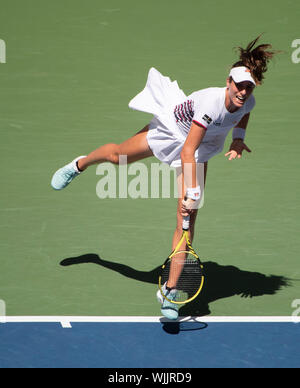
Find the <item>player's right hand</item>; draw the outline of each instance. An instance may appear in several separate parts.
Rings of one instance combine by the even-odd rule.
[[[188,198],[182,200],[181,213],[181,215],[184,217],[193,214],[198,208],[199,203],[200,201],[198,200],[196,201],[192,199]]]

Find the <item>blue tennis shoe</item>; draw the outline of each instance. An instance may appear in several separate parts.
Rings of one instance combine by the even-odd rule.
[[[77,163],[78,160],[85,157],[86,156],[80,156],[72,161],[72,162],[68,164],[56,171],[52,178],[51,182],[51,186],[56,190],[61,190],[71,183],[71,181],[81,173],[82,172],[78,170]]]

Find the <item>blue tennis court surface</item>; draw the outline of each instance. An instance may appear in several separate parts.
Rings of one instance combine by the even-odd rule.
[[[6,323],[0,324],[0,367],[6,367],[39,368],[43,367],[68,368],[208,368],[224,367],[251,368],[257,367],[272,368],[300,368],[299,340],[300,336],[300,325],[296,323],[212,323],[203,324],[193,322],[184,324],[152,323],[108,323],[78,323],[72,323],[72,328],[64,330],[59,323]]]

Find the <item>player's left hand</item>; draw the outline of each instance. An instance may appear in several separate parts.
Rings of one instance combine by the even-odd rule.
[[[242,139],[235,139],[231,144],[230,149],[225,155],[225,157],[228,157],[228,160],[236,159],[236,158],[240,159],[242,157],[242,153],[245,149],[248,153],[252,152],[243,141]]]

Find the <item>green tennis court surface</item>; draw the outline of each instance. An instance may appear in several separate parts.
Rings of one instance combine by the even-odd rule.
[[[262,42],[272,43],[275,48],[283,51],[270,66],[265,83],[255,91],[257,104],[248,127],[247,144],[253,151],[240,161],[228,162],[222,153],[209,162],[205,205],[198,217],[194,246],[204,262],[207,276],[203,293],[196,302],[182,309],[181,315],[290,316],[298,305],[292,302],[300,298],[299,241],[299,79],[300,65],[292,62],[292,42],[299,37],[300,4],[296,1],[271,3],[258,1],[237,3],[232,7],[221,1],[200,2],[171,0],[150,2],[133,0],[12,1],[3,0],[1,4],[0,37],[6,44],[6,64],[0,64],[1,105],[0,126],[1,183],[0,200],[0,298],[5,302],[7,316],[32,315],[150,316],[161,315],[155,297],[158,267],[169,253],[175,223],[176,199],[99,199],[95,190],[100,178],[94,166],[64,191],[56,192],[50,188],[50,180],[55,170],[79,155],[83,155],[107,142],[121,142],[149,123],[151,116],[129,110],[127,102],[144,87],[149,67],[153,66],[179,83],[186,94],[198,89],[214,86],[223,86],[231,64],[237,60],[233,46],[244,45],[264,31]],[[149,169],[154,158],[144,162]]]

